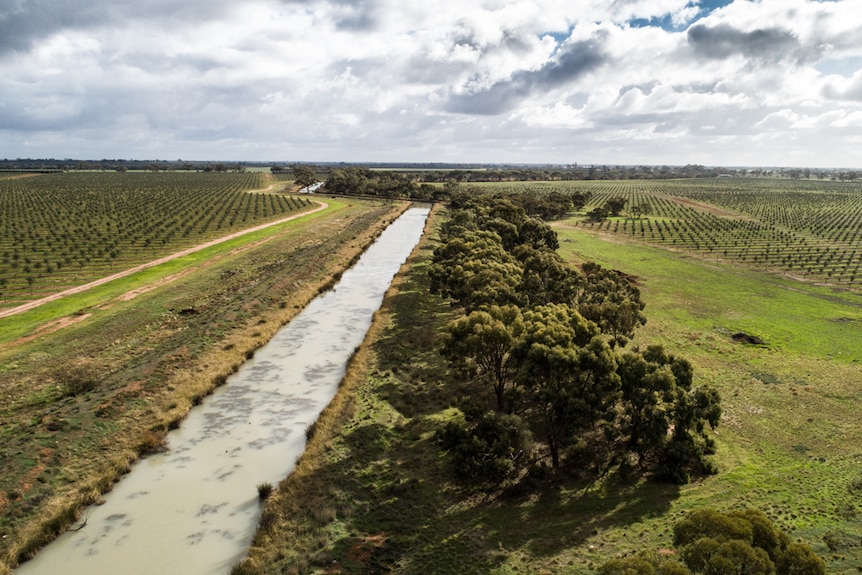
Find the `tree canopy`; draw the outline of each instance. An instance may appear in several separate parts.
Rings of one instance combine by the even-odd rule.
[[[292,169],[295,179],[294,183],[303,188],[310,186],[318,182],[319,180],[314,166],[302,164],[296,164]]]
[[[431,291],[447,299],[462,313],[444,328],[441,352],[454,368],[478,386],[469,408],[472,413],[481,404],[486,412],[515,417],[531,432],[530,459],[537,464],[547,461],[551,470],[619,467],[635,461],[634,468],[657,479],[685,483],[692,476],[716,471],[708,459],[716,448],[707,431],[720,423],[720,398],[714,390],[694,385],[692,365],[656,346],[620,354],[645,320],[640,292],[628,276],[592,263],[583,264],[581,272],[568,266],[555,251],[559,244],[555,232],[544,222],[530,215],[524,203],[511,197],[461,196],[451,203],[451,217],[442,227],[430,269]],[[487,459],[464,456],[464,450],[491,454],[488,439],[475,434],[486,433],[492,420],[475,415],[449,426],[441,445],[456,457],[460,477],[473,477],[462,468]],[[499,481],[518,481],[515,475],[506,473]]]
[[[513,305],[503,306],[492,305],[483,310],[474,311],[452,322],[445,328],[444,333],[442,352],[445,357],[468,373],[487,381],[494,391],[498,411],[506,411],[506,394],[514,383],[515,371],[515,363],[512,353],[515,342],[523,335],[524,326],[519,308]]]
[[[674,526],[674,544],[679,550],[680,562],[676,557],[646,551],[629,558],[607,561],[599,570],[600,575],[648,574],[681,575],[693,574],[714,575],[825,575],[825,562],[805,543],[792,542],[789,536],[777,528],[762,511],[755,509],[734,510],[723,512],[710,508],[695,510]]]

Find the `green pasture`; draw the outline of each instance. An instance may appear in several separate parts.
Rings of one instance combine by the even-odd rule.
[[[693,361],[697,380],[717,387],[722,395],[723,419],[717,431],[719,475],[683,488],[669,508],[677,512],[704,506],[728,507],[751,506],[763,509],[782,529],[809,542],[828,562],[830,573],[853,573],[862,562],[862,506],[859,495],[862,478],[862,429],[857,420],[862,397],[862,350],[859,346],[859,330],[862,325],[862,296],[858,293],[817,286],[766,273],[698,259],[690,255],[636,243],[623,243],[617,238],[563,226],[557,227],[561,242],[560,254],[573,263],[592,260],[636,277],[644,299],[648,321],[630,346],[661,343],[669,350]],[[740,331],[763,338],[764,346],[734,342],[730,337]]]
[[[648,297],[647,314],[651,322],[661,323],[671,321],[694,333],[716,336],[717,340],[737,332],[745,332],[765,340],[770,350],[797,355],[837,359],[843,362],[862,362],[862,350],[857,339],[862,323],[862,293],[816,285],[719,262],[702,260],[687,254],[632,242],[622,243],[617,238],[559,225],[556,229],[561,241],[560,253],[570,261],[591,260],[637,277],[639,286]]]
[[[452,317],[452,308],[428,292],[427,264],[434,242],[426,243],[395,293],[388,296],[381,313],[385,328],[368,346],[374,358],[345,401],[340,421],[314,433],[300,472],[284,482],[264,514],[265,525],[249,558],[233,572],[364,573],[379,569],[398,573],[591,574],[605,561],[644,549],[659,550],[673,547],[672,525],[693,509],[759,507],[784,531],[807,542],[827,561],[829,573],[855,574],[862,561],[862,430],[858,424],[862,379],[855,334],[860,316],[858,295],[706,261],[684,254],[562,225],[558,226],[562,256],[573,264],[589,259],[637,277],[649,319],[629,347],[659,344],[694,363],[697,384],[709,384],[721,390],[724,417],[716,432],[718,474],[681,486],[605,479],[561,478],[534,492],[480,495],[454,484],[446,459],[434,442],[434,433],[452,417],[452,407],[472,391],[447,369],[439,353],[439,328]],[[736,343],[729,337],[738,330],[760,336],[767,342],[761,346]]]

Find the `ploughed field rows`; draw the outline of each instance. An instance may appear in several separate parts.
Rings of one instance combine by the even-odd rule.
[[[7,307],[57,292],[254,225],[281,218],[309,206],[310,200],[275,194],[249,192],[264,187],[264,174],[247,173],[61,173],[14,179],[0,178],[0,306]]]
[[[611,197],[626,198],[626,208],[620,216],[598,223],[582,221],[581,226],[629,237],[739,264],[824,282],[848,286],[862,284],[862,192],[857,184],[818,181],[814,182],[746,179],[601,182],[579,182],[575,190],[593,192],[587,210],[604,205]],[[649,205],[649,216],[638,218],[631,217],[628,211],[633,205]]]

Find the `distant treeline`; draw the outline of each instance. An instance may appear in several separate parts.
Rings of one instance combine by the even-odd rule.
[[[482,196],[489,193],[454,180],[447,180],[443,185],[419,182],[413,173],[371,170],[367,168],[352,167],[344,169],[334,169],[330,171],[325,183],[326,192],[336,194],[390,198],[407,198],[426,201],[449,201],[456,197]],[[579,210],[589,201],[591,194],[587,192],[570,192],[566,193],[554,192],[541,193],[523,192],[519,200],[529,216],[549,220],[559,219],[567,216],[572,209]]]
[[[354,164],[343,162],[319,162],[313,165],[322,173],[338,171],[387,172],[399,174],[416,183],[531,181],[606,180],[621,180],[730,177],[782,177],[794,179],[812,179],[849,181],[862,179],[862,170],[839,169],[785,168],[741,168],[711,167],[695,164],[672,166],[581,165],[577,164],[553,165],[535,165],[412,163]],[[241,171],[253,168],[260,169],[271,168],[273,172],[288,171],[307,162],[261,162],[111,159],[91,160],[69,159],[19,159],[0,159],[0,171],[55,171],[88,170],[121,171],[131,170],[168,171]]]
[[[241,172],[250,167],[258,167],[254,164],[245,162],[220,162],[188,161],[178,160],[174,161],[146,160],[106,159],[96,161],[67,159],[63,160],[49,159],[18,159],[14,160],[0,160],[0,172],[9,171],[47,173],[61,171],[149,171],[153,172],[167,171]],[[268,163],[261,167],[269,167]]]
[[[428,200],[447,200],[451,195],[447,186],[484,182],[614,180],[742,177],[784,177],[796,179],[806,178],[852,180],[860,178],[856,171],[842,172],[827,172],[796,169],[785,172],[777,172],[769,170],[731,170],[708,168],[701,166],[667,167],[602,167],[574,168],[562,170],[536,169],[434,170],[375,170],[367,167],[351,166],[343,168],[331,168],[326,181],[326,190],[331,193],[350,195],[368,195],[394,198],[399,197]]]

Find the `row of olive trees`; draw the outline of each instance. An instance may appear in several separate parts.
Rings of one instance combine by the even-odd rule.
[[[160,174],[138,173],[125,175],[87,172],[64,174],[48,174],[37,177],[0,181],[0,303],[10,296],[21,300],[39,292],[53,291],[76,284],[82,279],[149,260],[166,251],[198,243],[240,228],[281,217],[306,207],[309,200],[276,194],[248,193],[263,185],[260,173],[234,173],[228,174],[180,173]]]
[[[441,229],[441,244],[436,250],[429,271],[432,290],[461,307],[463,314],[445,327],[442,352],[452,365],[476,382],[485,393],[462,407],[463,419],[449,424],[439,435],[440,444],[451,454],[460,477],[493,486],[522,478],[524,469],[548,460],[552,469],[639,470],[664,481],[687,482],[691,474],[715,471],[707,458],[715,448],[705,429],[719,424],[720,398],[714,390],[694,387],[691,364],[654,345],[643,351],[621,352],[638,327],[646,322],[639,290],[621,274],[589,263],[579,271],[568,267],[557,253],[557,234],[544,222],[528,215],[516,196],[505,198],[474,197],[457,199],[450,219]]]

